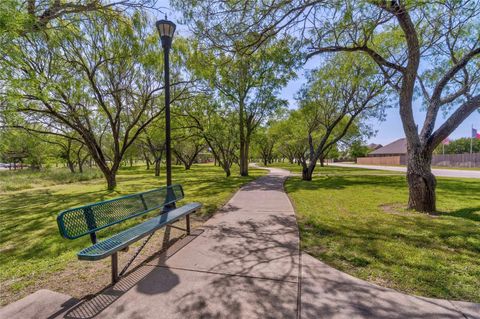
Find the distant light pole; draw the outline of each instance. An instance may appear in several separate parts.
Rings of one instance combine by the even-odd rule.
[[[171,139],[170,116],[170,89],[169,66],[169,54],[172,42],[173,37],[176,27],[174,23],[168,20],[166,16],[164,20],[160,20],[156,22],[156,26],[160,36],[162,45],[164,52],[164,63],[165,95],[165,126],[166,148],[166,181],[168,187],[172,184],[171,159]],[[170,198],[170,193],[166,196]],[[164,210],[168,210],[168,208],[164,208]]]

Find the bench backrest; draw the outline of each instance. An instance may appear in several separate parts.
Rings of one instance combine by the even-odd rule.
[[[154,210],[163,208],[165,206],[176,202],[184,198],[184,193],[181,185],[176,184],[167,187],[163,187],[140,193],[125,196],[87,205],[66,210],[60,213],[57,218],[59,229],[62,236],[69,239],[75,239],[89,234],[93,234],[100,230],[127,220],[147,213]]]

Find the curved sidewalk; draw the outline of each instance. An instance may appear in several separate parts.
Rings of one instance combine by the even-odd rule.
[[[172,246],[166,253],[142,266],[113,286],[89,300],[83,301],[66,311],[57,311],[58,317],[67,318],[245,318],[450,318],[467,319],[480,318],[480,305],[424,298],[406,295],[359,280],[332,268],[299,250],[299,235],[294,210],[282,186],[289,171],[271,168],[269,174],[254,181],[241,188],[224,207],[199,230]]]

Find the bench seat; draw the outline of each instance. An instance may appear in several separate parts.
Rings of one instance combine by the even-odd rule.
[[[160,215],[119,233],[113,236],[84,249],[78,253],[78,258],[81,260],[86,260],[93,261],[105,258],[126,247],[142,238],[163,227],[174,222],[198,209],[202,206],[200,203],[190,203]]]

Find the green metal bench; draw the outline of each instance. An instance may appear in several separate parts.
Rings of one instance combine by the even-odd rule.
[[[89,235],[93,245],[80,251],[77,255],[80,260],[96,261],[111,256],[112,264],[112,283],[118,282],[118,277],[122,276],[150,239],[156,230],[166,226],[183,230],[190,235],[190,222],[189,215],[202,208],[200,203],[189,203],[175,209],[175,203],[185,197],[182,186],[177,184],[148,191],[70,209],[62,212],[56,217],[61,236],[68,239],[74,239]],[[159,215],[100,241],[97,241],[97,232],[101,230],[126,221],[146,214],[155,210],[159,210]],[[147,236],[144,242],[137,250],[122,271],[118,274],[118,251],[125,250],[129,245]],[[184,217],[186,218],[186,229],[177,227],[172,224]]]

